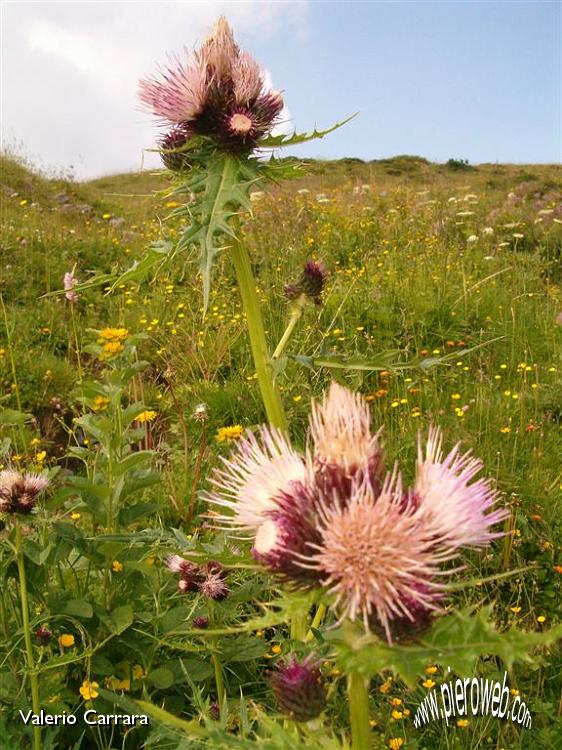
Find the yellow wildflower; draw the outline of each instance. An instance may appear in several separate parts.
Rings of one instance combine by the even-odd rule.
[[[465,728],[468,727],[469,723],[470,722],[466,719],[460,719],[458,720],[457,721],[457,726],[461,728]]]
[[[389,748],[392,750],[400,750],[400,749],[404,744],[404,740],[401,738],[394,738],[389,740]]]
[[[242,435],[245,429],[240,425],[233,425],[220,428],[217,432],[215,438],[216,442],[230,442],[239,439]]]
[[[84,680],[81,687],[80,686],[79,691],[84,700],[90,700],[99,696],[99,694],[96,689],[99,688],[99,684],[94,681]]]
[[[136,421],[143,423],[146,422],[150,422],[154,420],[157,416],[157,412],[152,410],[147,410],[142,412],[136,417]]]
[[[107,407],[110,402],[109,397],[98,395],[94,397],[91,409],[96,412],[103,410]]]
[[[434,687],[436,683],[432,680],[428,678],[422,684],[426,689],[430,689]]]
[[[60,635],[58,640],[60,646],[64,648],[68,648],[72,647],[75,643],[75,639],[73,635],[69,634]]]
[[[132,674],[134,679],[142,679],[146,676],[146,672],[145,672],[143,667],[139,664],[135,664],[132,669]]]
[[[117,573],[122,571],[123,569],[123,564],[116,560],[112,562],[112,567],[113,571]]]

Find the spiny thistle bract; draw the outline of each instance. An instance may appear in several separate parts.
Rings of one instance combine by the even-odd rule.
[[[341,619],[362,620],[366,629],[383,630],[388,640],[428,625],[446,592],[445,577],[451,572],[442,565],[458,556],[462,548],[483,546],[499,535],[489,529],[507,516],[505,509],[495,508],[499,496],[487,479],[475,479],[483,464],[468,454],[460,454],[458,446],[443,457],[441,431],[431,427],[425,453],[420,446],[414,487],[405,489],[397,466],[384,474],[384,455],[379,432],[371,432],[369,406],[362,396],[333,383],[321,402],[312,405],[309,429],[309,454],[301,457],[282,434],[262,427],[257,436],[246,438],[210,479],[215,488],[206,498],[229,513],[218,516],[220,523],[246,532],[253,542],[253,556],[293,588],[322,588],[330,598]]]
[[[224,17],[220,17],[210,36],[194,54],[183,63],[177,56],[172,65],[155,77],[140,80],[139,96],[144,105],[165,124],[174,126],[161,142],[164,151],[183,146],[192,135],[207,136],[213,139],[220,148],[236,153],[251,153],[259,139],[271,131],[283,107],[283,98],[279,92],[268,90],[262,70],[250,54],[240,50],[234,39],[232,31]],[[171,169],[181,171],[185,160],[179,151],[175,160],[173,153],[163,153],[163,162]]]
[[[326,692],[323,679],[318,665],[309,657],[300,662],[294,657],[288,662],[279,662],[269,674],[268,680],[275,697],[278,710],[295,721],[300,722],[310,721],[320,715],[326,705]]]

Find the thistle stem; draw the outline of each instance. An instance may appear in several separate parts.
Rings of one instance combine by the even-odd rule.
[[[295,327],[302,316],[303,309],[301,305],[295,305],[292,310],[288,325],[272,356],[272,360],[278,359],[282,354],[292,334]]]
[[[287,431],[287,422],[279,392],[273,383],[272,372],[259,300],[256,291],[256,285],[248,252],[241,242],[234,240],[232,244],[230,253],[235,270],[247,323],[252,353],[260,390],[269,425]]]
[[[26,577],[22,541],[20,524],[16,521],[15,530],[15,545],[20,588],[20,593],[22,617],[27,666],[29,673],[31,686],[33,713],[40,714],[40,707],[39,688],[34,659],[33,650],[31,639],[27,593]],[[41,726],[33,725],[34,743],[34,750],[41,750],[42,745],[41,738]]]
[[[305,612],[301,612],[294,615],[291,621],[291,632],[290,630],[291,639],[300,641],[304,641],[308,632],[307,613]]]
[[[312,622],[309,630],[304,639],[305,642],[312,640],[314,636],[313,629],[317,629],[321,624],[327,611],[326,604],[320,603],[317,608],[314,618]]]
[[[363,676],[356,672],[352,672],[348,676],[347,688],[348,696],[350,722],[352,739],[352,750],[370,750],[369,699],[368,688],[369,682]]]

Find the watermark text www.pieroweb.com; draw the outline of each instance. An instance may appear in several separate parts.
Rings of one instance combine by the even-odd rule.
[[[445,682],[436,689],[432,689],[424,699],[416,711],[414,717],[414,727],[419,728],[433,721],[441,719],[448,724],[451,719],[463,718],[471,716],[491,716],[513,722],[523,728],[530,729],[532,724],[531,714],[525,703],[515,691],[511,691],[507,683],[507,672],[504,672],[503,682],[480,677],[459,678]]]

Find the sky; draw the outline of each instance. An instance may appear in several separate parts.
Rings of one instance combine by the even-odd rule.
[[[138,79],[154,73],[172,54],[201,43],[220,14],[226,14],[241,47],[252,52],[286,100],[285,127],[300,131],[327,127],[357,111],[357,118],[325,139],[289,151],[300,156],[325,158],[358,157],[368,160],[408,153],[443,162],[450,158],[468,159],[471,163],[494,162],[547,163],[562,161],[562,3],[538,0],[480,2],[476,0],[361,2],[352,0],[325,2],[310,0],[153,2],[31,2],[2,0],[2,32],[1,127],[3,148],[23,155],[42,168],[55,172],[72,172],[78,180],[158,165],[160,158],[149,150],[161,131],[150,114],[143,110],[137,98]]]

